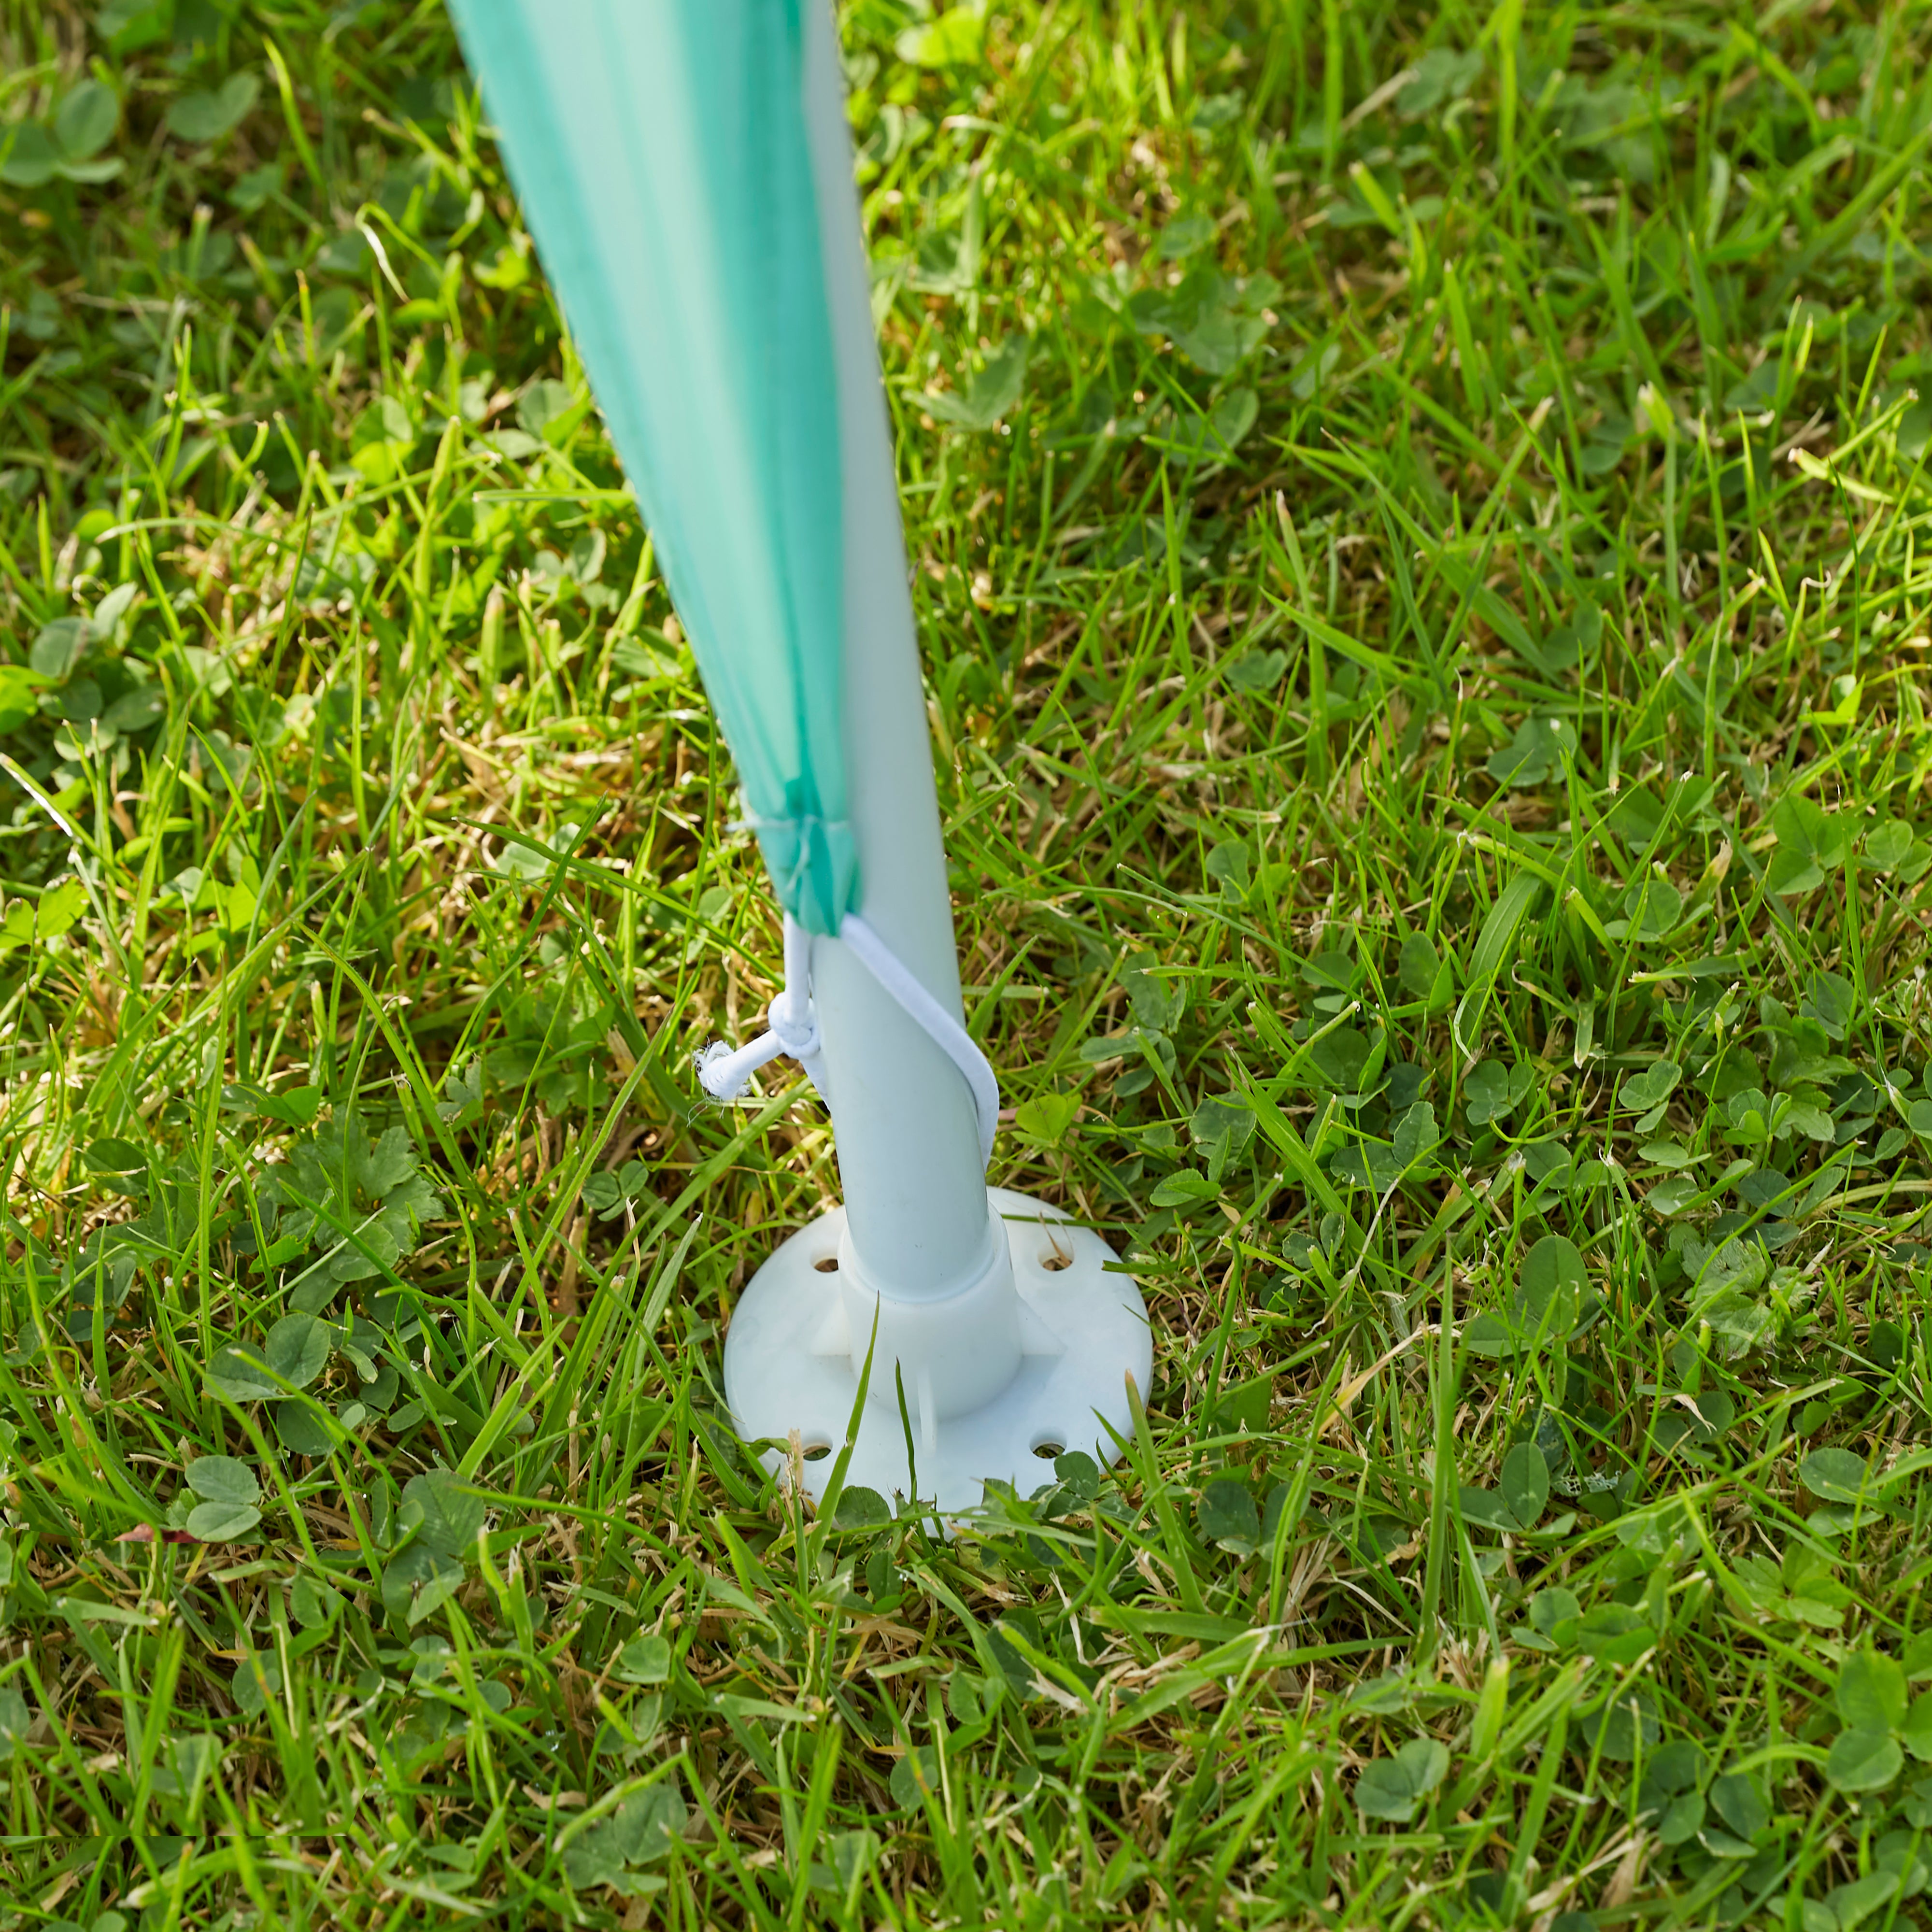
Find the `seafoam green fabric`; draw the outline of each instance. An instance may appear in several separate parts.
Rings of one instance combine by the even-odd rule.
[[[667,581],[734,758],[778,897],[808,930],[832,934],[857,900],[856,858],[846,817],[841,695],[842,593],[842,489],[835,367],[802,98],[805,7],[824,0],[451,0],[451,9],[536,244],[654,538]]]

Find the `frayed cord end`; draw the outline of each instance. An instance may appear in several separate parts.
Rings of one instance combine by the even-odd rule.
[[[774,1034],[768,1033],[734,1051],[720,1041],[713,1041],[695,1057],[695,1068],[700,1084],[713,1100],[728,1105],[738,1100],[752,1074],[783,1053],[783,1046]]]

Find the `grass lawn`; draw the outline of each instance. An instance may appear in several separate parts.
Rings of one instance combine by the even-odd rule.
[[[1828,1932],[1932,1923],[1932,1374],[1928,632],[1932,7],[1264,4],[850,1],[843,26],[972,1024],[1005,1084],[994,1178],[1066,1204],[1131,1258],[1155,1323],[1144,1427],[1116,1469],[1066,1456],[949,1541],[865,1496],[806,1516],[731,1432],[718,1365],[736,1292],[779,1238],[837,1195],[824,1118],[783,1068],[747,1110],[699,1105],[692,1050],[754,1025],[778,968],[778,922],[686,646],[435,0],[0,0],[0,1928],[271,1926],[1760,1927]]]

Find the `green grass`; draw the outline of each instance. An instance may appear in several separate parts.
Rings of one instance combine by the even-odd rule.
[[[718,1366],[735,1293],[778,1238],[835,1197],[827,1133],[784,1080],[746,1112],[697,1106],[690,1051],[761,1012],[778,961],[775,917],[682,639],[435,4],[0,3],[0,880],[1,1926],[524,1924],[1882,1928],[1924,1924],[1932,1852],[1932,1462],[1926,659],[1932,8],[1674,6],[1019,5],[938,26],[902,0],[856,0],[844,22],[971,1018],[1015,1108],[992,1176],[1067,1204],[1132,1258],[1157,1338],[1144,1431],[1099,1486],[1075,1462],[947,1544],[905,1520],[801,1518],[729,1430]]]

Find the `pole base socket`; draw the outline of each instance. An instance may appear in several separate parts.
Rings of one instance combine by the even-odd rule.
[[[1011,1484],[1024,1496],[1052,1478],[1054,1458],[1070,1448],[1088,1452],[1104,1466],[1132,1432],[1126,1378],[1145,1394],[1151,1373],[1151,1337],[1143,1297],[1100,1235],[1072,1223],[1060,1210],[1004,1188],[988,1192],[1008,1242],[1020,1346],[1018,1366],[1005,1385],[967,1412],[940,1415],[914,1374],[895,1376],[895,1360],[878,1348],[844,1483],[886,1497],[922,1501],[952,1516],[978,1506],[988,1480]],[[860,1301],[845,1291],[839,1264],[846,1218],[842,1207],[819,1217],[787,1240],[761,1267],[740,1298],[724,1343],[724,1391],[738,1431],[774,1472],[790,1459],[796,1432],[802,1488],[816,1502],[823,1496],[850,1428],[870,1334],[854,1336],[850,1310]]]

